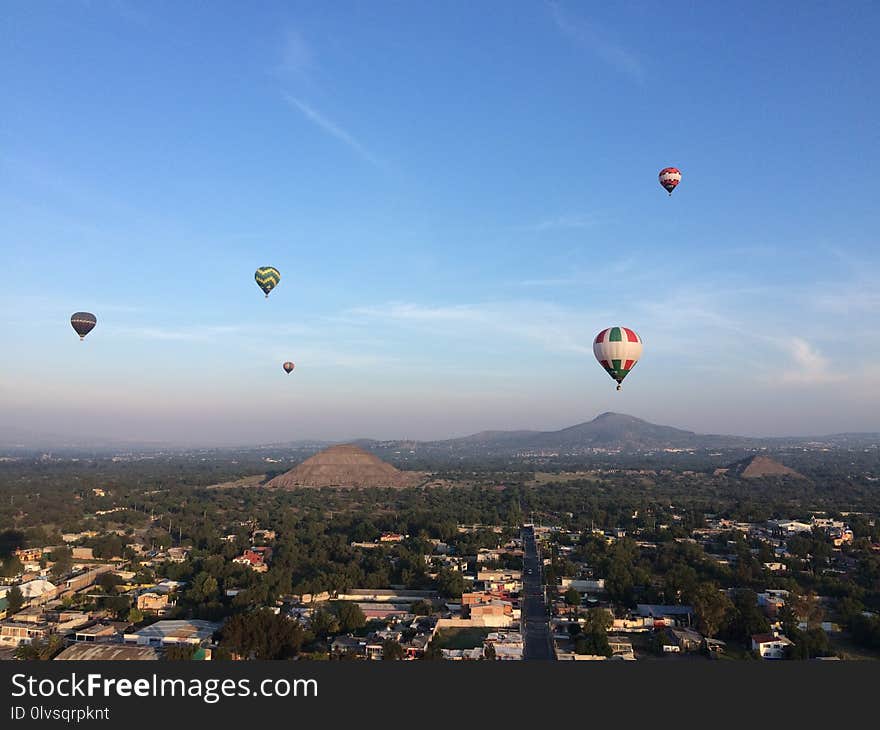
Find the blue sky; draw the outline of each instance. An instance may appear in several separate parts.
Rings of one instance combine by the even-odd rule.
[[[0,53],[0,308],[5,335],[0,362],[0,428],[166,441],[235,443],[302,438],[446,437],[488,428],[557,428],[612,410],[701,431],[770,435],[880,429],[880,298],[878,97],[880,8],[871,2],[785,4],[505,2],[172,3],[93,0],[7,4]],[[634,328],[646,343],[642,360],[619,392],[592,357],[594,333],[614,323]],[[255,267],[276,265],[284,278],[267,302],[252,279]],[[74,310],[93,311],[100,323],[81,345],[67,322]],[[670,199],[659,186],[656,172],[669,164],[681,168],[684,182]],[[279,365],[288,358],[298,365],[288,378]]]

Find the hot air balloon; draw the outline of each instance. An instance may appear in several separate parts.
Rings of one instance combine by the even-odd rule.
[[[659,182],[670,195],[680,182],[682,176],[680,170],[674,167],[667,167],[660,171],[659,176]]]
[[[593,347],[595,356],[599,363],[618,384],[616,390],[621,390],[621,383],[638,361],[642,352],[642,342],[638,335],[631,329],[619,326],[615,326],[603,330],[596,336]]]
[[[258,268],[255,273],[255,279],[258,285],[264,292],[267,298],[271,292],[280,281],[281,277],[280,272],[274,267],[269,266]]]
[[[81,340],[95,327],[97,321],[94,314],[86,312],[76,312],[71,317],[71,325],[79,336]]]
[[[283,368],[288,375],[294,370],[295,366],[293,362],[288,361],[283,363]]]

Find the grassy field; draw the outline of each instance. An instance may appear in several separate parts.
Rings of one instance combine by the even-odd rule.
[[[484,638],[493,630],[488,628],[470,627],[464,628],[442,629],[437,634],[434,641],[441,649],[468,649],[482,646]]]

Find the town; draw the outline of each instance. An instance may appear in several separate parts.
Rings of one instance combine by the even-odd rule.
[[[873,494],[843,495],[829,505],[826,490],[786,475],[736,481],[724,469],[698,474],[690,470],[611,469],[524,482],[510,472],[494,476],[507,482],[489,486],[345,490],[321,488],[268,489],[252,484],[133,486],[117,475],[96,486],[72,490],[60,487],[12,494],[3,514],[13,527],[0,531],[0,658],[39,660],[518,660],[540,658],[563,661],[869,659],[880,658],[880,537]],[[841,499],[859,505],[851,511],[836,506]],[[782,515],[779,500],[791,505]]]

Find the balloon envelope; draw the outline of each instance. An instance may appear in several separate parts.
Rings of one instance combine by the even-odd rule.
[[[76,312],[71,317],[71,325],[80,337],[81,341],[96,325],[96,318],[94,314],[87,312]]]
[[[287,362],[283,363],[283,369],[289,374],[294,370],[295,366],[293,362]]]
[[[660,171],[659,176],[659,182],[670,195],[680,182],[682,176],[680,170],[674,167],[667,167]]]
[[[269,266],[258,268],[255,273],[255,280],[258,285],[263,291],[267,298],[270,293],[280,281],[281,277],[280,272],[274,267]]]
[[[623,380],[629,373],[638,361],[642,352],[642,342],[638,335],[631,329],[619,326],[614,326],[603,330],[596,336],[593,347],[595,356],[599,363],[618,384],[618,390]]]

